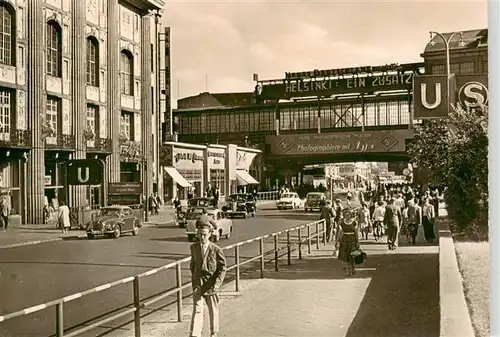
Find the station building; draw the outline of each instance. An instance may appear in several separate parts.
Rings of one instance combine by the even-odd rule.
[[[103,205],[108,182],[133,181],[144,182],[144,194],[149,194],[155,186],[162,186],[158,172],[158,137],[161,120],[159,109],[159,83],[156,79],[159,61],[163,54],[158,44],[159,18],[165,5],[162,0],[5,0],[0,2],[0,34],[2,41],[0,49],[0,191],[8,197],[12,210],[12,221],[33,224],[41,223],[44,205],[63,201],[75,208],[91,205]],[[88,158],[104,160],[105,174],[101,184],[89,188],[67,186],[67,160]]]
[[[273,188],[277,182],[289,184],[305,165],[334,162],[365,161],[397,162],[399,166],[409,163],[405,148],[411,141],[414,126],[421,123],[423,119],[414,114],[415,105],[414,78],[431,75],[444,75],[446,71],[446,47],[440,36],[436,35],[425,46],[421,55],[423,62],[309,71],[286,73],[283,79],[257,80],[253,91],[229,93],[204,93],[178,100],[178,108],[173,111],[174,125],[179,141],[200,144],[214,143],[256,147],[262,151],[262,165],[261,188]],[[474,105],[478,99],[487,102],[488,34],[487,28],[456,33],[450,41],[450,69],[456,80],[457,99],[463,103]],[[353,148],[353,144],[333,139],[335,135],[356,139],[369,136],[375,139],[388,139],[399,144],[382,154],[384,147],[391,147],[390,142],[374,148],[382,149],[376,153],[358,153],[332,150],[329,156],[316,156],[316,162],[312,161],[314,152],[294,157],[283,155],[287,151],[286,146],[295,146],[302,135],[314,140],[316,145],[332,142],[337,147]],[[454,32],[441,34],[448,40]]]

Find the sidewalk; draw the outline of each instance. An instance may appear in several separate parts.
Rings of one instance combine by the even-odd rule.
[[[242,276],[240,293],[234,293],[234,282],[224,285],[221,290],[221,320],[219,337],[248,337],[252,336],[269,337],[278,336],[301,337],[307,336],[322,337],[340,336],[355,337],[400,337],[421,336],[438,337],[440,330],[439,285],[438,246],[402,246],[396,251],[388,251],[386,245],[369,241],[361,247],[369,254],[365,264],[359,267],[355,276],[345,277],[338,260],[332,256],[332,245],[320,246],[320,250],[312,249],[312,254],[300,261],[294,257],[291,267],[286,265],[286,258],[281,261],[279,272],[267,271],[264,279],[256,278],[258,274]],[[192,307],[191,297],[184,301],[183,314],[184,322],[177,324],[175,307],[162,314],[154,314],[142,319],[142,335],[150,337],[169,336],[189,336],[189,325]],[[133,326],[127,325],[109,336],[133,337]],[[205,308],[205,322],[203,336],[209,336],[208,318]]]
[[[71,230],[66,234],[61,233],[61,229],[56,229],[54,226],[42,224],[38,225],[22,225],[17,225],[9,226],[6,231],[0,231],[0,249],[11,248],[22,246],[37,244],[56,241],[60,241],[65,239],[84,238],[87,236],[84,230]],[[173,209],[165,207],[159,211],[159,215],[150,216],[148,222],[144,223],[144,227],[167,224],[173,221]]]

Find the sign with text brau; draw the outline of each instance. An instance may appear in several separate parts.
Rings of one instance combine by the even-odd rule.
[[[247,170],[249,169],[251,164],[255,157],[256,157],[257,153],[248,152],[237,150],[236,159],[236,169],[240,169]]]
[[[450,95],[447,95],[448,81],[446,75],[422,75],[414,77],[414,95],[413,99],[414,115],[414,119],[425,119],[446,118],[448,114],[448,107],[455,104],[456,80],[455,76],[452,74],[449,80],[449,89]]]
[[[405,152],[405,139],[411,137],[413,133],[412,130],[405,129],[403,130],[380,131],[364,132],[341,132],[321,134],[314,134],[270,135],[266,136],[266,141],[270,146],[273,155],[317,155],[332,154],[355,153],[374,153],[397,152]]]

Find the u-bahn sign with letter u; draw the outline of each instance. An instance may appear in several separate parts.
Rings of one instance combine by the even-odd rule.
[[[450,80],[450,102],[447,102],[446,87],[447,84],[445,75],[426,75],[422,76],[418,76],[414,78],[414,119],[446,118],[448,112],[447,105],[452,104],[453,106],[457,102],[466,110],[472,109],[488,104],[489,97],[488,88],[488,77],[485,75],[463,75],[453,76]]]
[[[67,179],[69,185],[97,185],[102,184],[103,180],[104,172],[104,164],[102,160],[94,159],[89,159],[85,160],[69,160],[67,168]]]

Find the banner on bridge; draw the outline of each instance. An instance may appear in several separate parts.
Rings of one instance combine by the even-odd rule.
[[[304,155],[327,154],[358,153],[374,153],[397,152],[405,152],[405,143],[407,138],[411,138],[413,134],[412,130],[403,130],[378,131],[362,132],[342,132],[317,134],[266,135],[266,141],[270,146],[273,155]]]

